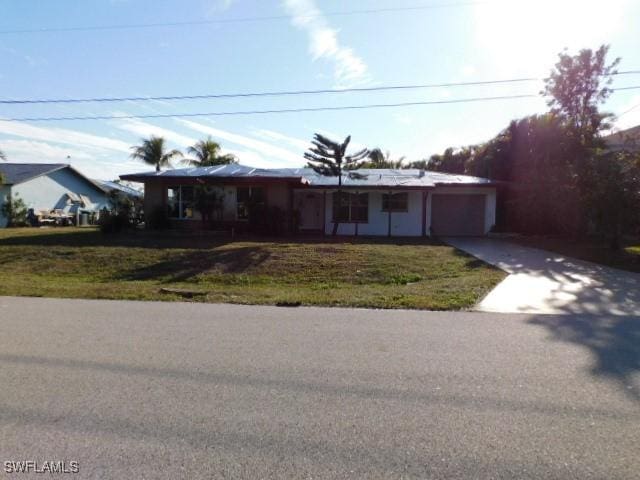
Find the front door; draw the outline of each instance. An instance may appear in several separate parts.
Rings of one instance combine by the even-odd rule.
[[[308,193],[304,193],[300,193],[298,199],[298,209],[300,213],[300,229],[309,230],[322,230],[323,226],[323,194],[312,192]]]

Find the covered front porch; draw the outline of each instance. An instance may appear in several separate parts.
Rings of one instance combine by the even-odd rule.
[[[346,189],[342,191],[340,203],[337,189],[302,188],[293,190],[293,205],[299,216],[299,231],[304,232],[314,232],[329,235],[333,233],[334,223],[339,223],[337,235],[385,236],[427,236],[426,213],[427,189]]]

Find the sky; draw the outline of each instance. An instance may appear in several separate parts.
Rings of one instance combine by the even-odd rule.
[[[565,47],[571,53],[609,43],[610,59],[621,57],[620,70],[640,70],[637,26],[640,19],[639,0],[275,0],[0,0],[0,100],[190,95],[372,87],[545,77]],[[86,116],[115,116],[246,111],[452,100],[479,97],[540,93],[542,81],[507,84],[289,96],[103,103],[0,105],[0,148],[11,162],[68,162],[95,179],[112,179],[121,174],[146,171],[148,167],[130,158],[130,147],[151,134],[165,136],[170,148],[184,149],[209,135],[246,165],[262,168],[304,166],[303,155],[315,131],[339,140],[351,134],[353,147],[377,147],[408,160],[419,160],[450,147],[458,147],[488,140],[508,125],[510,120],[546,110],[543,97],[481,102],[297,113],[170,118],[84,120],[47,122],[6,120],[18,118]],[[640,89],[614,92],[603,110],[622,115],[615,128],[626,128],[640,123]],[[640,75],[617,75],[613,87],[640,86]],[[72,28],[181,23],[192,24],[149,27],[58,30]]]

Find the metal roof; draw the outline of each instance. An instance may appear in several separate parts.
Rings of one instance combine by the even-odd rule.
[[[259,177],[266,177],[275,178],[288,177],[286,172],[298,170],[299,169],[262,169],[236,164],[221,165],[206,167],[191,167],[166,170],[158,172],[155,171],[124,175],[120,177],[121,179],[139,181],[133,179],[168,178],[193,178],[216,177],[224,178]],[[300,175],[289,175],[289,178],[294,178]]]
[[[96,180],[93,181],[99,184],[104,188],[108,190],[116,190],[124,193],[131,196],[138,197],[143,197],[143,192],[122,184],[112,181]]]
[[[49,174],[63,169],[67,169],[90,184],[99,191],[107,193],[107,190],[101,184],[84,176],[83,174],[68,164],[44,163],[8,163],[0,162],[0,172],[4,178],[4,184],[13,185],[23,183],[37,177]]]
[[[4,184],[18,184],[29,180],[70,166],[67,164],[29,163],[8,163],[0,162],[0,172],[4,178]]]
[[[260,169],[236,164],[210,167],[196,167],[126,175],[121,175],[121,179],[142,182],[158,178],[177,180],[181,178],[208,178],[235,179],[266,178],[295,180],[303,184],[314,187],[334,187],[338,185],[338,178],[320,175],[310,168],[296,168]],[[414,169],[359,169],[355,175],[343,174],[342,182],[344,187],[432,187],[438,185],[493,185],[492,181],[484,178],[462,175],[458,175]]]
[[[458,175],[414,169],[359,169],[355,175],[344,174],[342,181],[344,187],[433,187],[437,185],[492,185],[491,180],[477,177]],[[311,186],[318,186],[333,187],[338,185],[338,178],[323,176],[310,169],[301,169],[304,177]]]
[[[621,150],[640,151],[640,125],[614,133],[604,137],[604,140],[608,148],[612,150]]]

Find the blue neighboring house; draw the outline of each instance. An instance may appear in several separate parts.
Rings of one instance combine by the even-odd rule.
[[[13,197],[18,196],[24,201],[28,208],[33,209],[35,215],[45,214],[54,211],[70,216],[74,216],[80,213],[98,213],[104,208],[110,208],[108,193],[115,188],[121,188],[108,185],[110,182],[102,183],[90,179],[68,164],[34,163],[12,163],[0,162],[0,171],[5,181],[0,187],[0,208],[9,195]],[[3,217],[0,209],[0,228],[6,227],[7,219]],[[138,192],[134,191],[138,195],[142,195]]]

